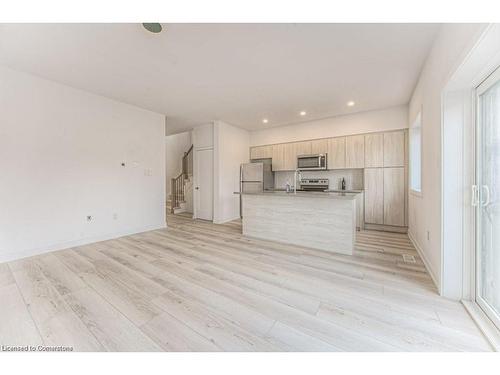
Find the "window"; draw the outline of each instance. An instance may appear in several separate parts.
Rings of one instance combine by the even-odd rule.
[[[421,112],[419,112],[410,128],[409,134],[410,136],[410,187],[412,191],[416,192],[421,193],[421,171],[422,157],[421,153],[422,147],[422,133]]]

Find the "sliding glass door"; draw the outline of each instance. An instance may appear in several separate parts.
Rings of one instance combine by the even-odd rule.
[[[493,73],[477,88],[477,118],[476,141],[476,184],[473,189],[473,203],[476,207],[476,298],[477,302],[493,322],[500,328],[500,68]]]

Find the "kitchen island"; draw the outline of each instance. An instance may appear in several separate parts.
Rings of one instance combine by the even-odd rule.
[[[243,234],[247,236],[287,243],[338,253],[352,255],[354,247],[356,228],[356,193],[320,192],[305,192],[289,193],[281,191],[264,191],[252,193],[242,193],[242,220]]]

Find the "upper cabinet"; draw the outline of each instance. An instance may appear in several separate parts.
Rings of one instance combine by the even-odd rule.
[[[272,170],[275,171],[283,171],[287,169],[285,169],[284,156],[285,144],[275,144],[277,145],[272,145]]]
[[[364,161],[365,157],[364,152],[365,144],[364,146],[365,136],[363,135],[356,135],[354,136],[350,136],[346,137],[346,157],[345,155],[346,161],[346,168],[364,168]]]
[[[301,155],[311,155],[311,141],[305,141],[303,142],[295,142],[286,144],[285,151],[285,166],[286,170],[293,170],[297,169],[297,157]]]
[[[297,157],[301,155],[328,154],[327,169],[375,168],[391,167],[404,167],[406,162],[407,138],[405,129],[394,131],[382,132],[314,140],[252,147],[250,151],[250,159],[272,158],[273,171],[291,171],[297,169]]]
[[[384,162],[383,167],[403,167],[405,164],[405,130],[397,131],[383,133],[384,139],[384,150],[383,154]]]
[[[329,152],[328,149],[328,139],[318,139],[320,140],[315,140],[311,141],[311,154],[325,154]]]
[[[328,169],[346,169],[346,161],[345,157],[346,153],[346,137],[339,137],[337,138],[332,138],[328,139],[328,156],[327,165]]]
[[[250,149],[250,159],[257,159],[272,158],[273,145],[266,145],[265,146],[261,146],[253,147]]]
[[[384,166],[384,135],[381,133],[374,133],[370,134],[365,134],[365,168],[382,167]]]
[[[287,143],[283,145],[284,147],[284,155],[283,166],[284,170],[295,170],[297,167],[297,147],[295,143]]]
[[[296,142],[292,143],[295,153],[295,160],[297,156],[304,155],[308,155],[312,154],[312,142],[310,141],[304,141],[300,142]],[[295,165],[297,164],[297,160],[296,159],[295,161]]]
[[[304,142],[298,142],[288,143],[273,145],[271,153],[272,157],[272,165],[273,171],[288,171],[297,169],[297,157],[300,155],[307,155],[311,154],[311,141],[306,141]]]

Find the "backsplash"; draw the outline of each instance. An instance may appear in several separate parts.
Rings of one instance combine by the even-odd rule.
[[[315,171],[302,171],[302,178],[329,178],[329,188],[333,190],[341,188],[341,181],[344,177],[346,181],[346,190],[360,190],[364,188],[363,177],[363,169],[345,169],[341,170]],[[293,186],[294,184],[294,171],[279,171],[274,173],[275,189],[285,189],[287,181]]]

